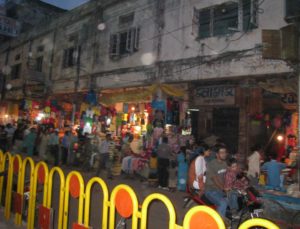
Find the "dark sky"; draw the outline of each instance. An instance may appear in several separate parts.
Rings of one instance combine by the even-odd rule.
[[[74,8],[84,3],[90,1],[88,0],[41,0],[48,3],[59,7],[64,9],[68,9],[69,10]]]

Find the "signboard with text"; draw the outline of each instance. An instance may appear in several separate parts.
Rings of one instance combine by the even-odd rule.
[[[20,23],[14,19],[4,16],[0,15],[0,35],[2,35],[12,37],[17,37],[20,32]]]
[[[216,86],[202,86],[195,89],[195,105],[205,106],[224,105],[234,105],[235,103],[235,87],[226,85],[227,86],[218,85]]]

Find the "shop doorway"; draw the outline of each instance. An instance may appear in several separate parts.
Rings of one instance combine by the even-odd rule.
[[[231,152],[237,152],[238,146],[239,121],[239,108],[214,108],[213,111],[213,124],[212,131],[213,129],[213,134],[221,138],[224,143],[226,144],[230,151]]]

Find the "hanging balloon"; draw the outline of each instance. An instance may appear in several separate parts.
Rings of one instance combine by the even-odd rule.
[[[45,102],[45,106],[49,106],[50,108],[51,102],[49,100]]]
[[[57,100],[51,100],[50,104],[51,102],[51,106],[57,107],[58,105],[58,104]]]
[[[269,121],[270,119],[270,115],[269,114],[265,114],[264,119],[265,121]]]
[[[50,113],[51,112],[51,108],[48,106],[46,106],[44,110],[45,110],[46,113]]]

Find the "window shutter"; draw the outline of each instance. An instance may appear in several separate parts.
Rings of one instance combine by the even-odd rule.
[[[139,48],[139,44],[140,34],[140,28],[135,28],[134,44],[134,49],[136,52]]]
[[[278,30],[262,30],[262,35],[263,51],[262,55],[264,59],[280,59],[281,57],[281,38],[280,31]]]
[[[258,13],[259,7],[258,0],[251,0],[251,20],[250,20],[252,27],[257,28],[258,26]]]
[[[133,51],[133,46],[134,38],[133,40],[135,31],[134,29],[129,29],[127,32],[126,46],[126,50],[130,53],[134,52]]]
[[[109,51],[111,59],[113,57],[115,57],[119,55],[119,34],[112,34],[110,37],[110,51]]]
[[[63,55],[63,67],[67,67],[68,59],[68,49],[65,49]]]
[[[193,10],[192,28],[192,33],[193,35],[198,37],[199,31],[199,9],[198,11],[195,7]]]

